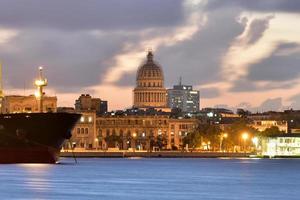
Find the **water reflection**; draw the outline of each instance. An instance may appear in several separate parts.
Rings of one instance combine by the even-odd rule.
[[[126,159],[98,159],[78,159],[78,165],[73,164],[73,159],[63,159],[59,165],[35,164],[7,165],[0,165],[0,189],[1,199],[114,199],[149,200],[158,199],[162,200],[197,199],[222,199],[227,200],[238,199],[249,200],[255,199],[280,199],[293,200],[300,196],[300,192],[297,187],[300,183],[300,174],[298,170],[300,167],[300,160],[231,159],[157,159],[153,158],[149,159],[142,158]],[[283,173],[283,169],[287,170]]]

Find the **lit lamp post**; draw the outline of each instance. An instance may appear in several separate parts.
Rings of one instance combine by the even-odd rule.
[[[99,140],[98,138],[95,138],[96,148],[96,150],[98,150]]]
[[[223,140],[227,138],[228,136],[228,134],[226,133],[222,133],[220,137],[220,145],[219,148],[221,153],[222,151]]]
[[[137,135],[136,133],[133,133],[132,137],[133,135],[133,152],[135,152],[136,146],[136,140],[135,142]]]
[[[258,137],[254,137],[253,136],[252,141],[255,146],[255,150],[258,151],[258,145],[259,141]]]
[[[246,141],[248,140],[249,136],[249,134],[245,132],[242,134],[242,137],[244,145],[244,152],[246,152]]]

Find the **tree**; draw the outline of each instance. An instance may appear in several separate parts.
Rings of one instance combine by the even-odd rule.
[[[268,128],[267,127],[264,131],[260,132],[259,136],[270,136],[274,134],[286,133],[284,131],[280,131],[278,127],[276,126],[271,126],[273,127]]]
[[[251,138],[259,133],[258,130],[248,125],[248,121],[247,120],[242,118],[242,119],[239,120],[235,122],[225,129],[225,132],[228,133],[228,138],[223,142],[227,144],[225,145],[232,147],[232,148],[237,145],[241,145],[243,141],[242,140],[242,135],[243,133],[247,133],[249,136],[250,139]],[[247,147],[251,142],[251,140],[249,139],[246,142],[245,140]]]
[[[239,108],[238,110],[237,108],[237,114],[243,118],[244,118],[251,114],[251,112],[250,111]]]
[[[114,148],[118,145],[122,143],[122,141],[123,141],[121,136],[115,135],[110,135],[105,137],[105,141],[108,147],[110,148]]]
[[[194,149],[198,146],[200,146],[202,141],[201,135],[196,129],[195,131],[188,133],[183,139],[183,149],[187,144],[190,148]]]
[[[217,125],[205,124],[199,124],[195,130],[187,134],[183,139],[183,145],[185,146],[188,144],[190,148],[195,149],[196,147],[200,147],[202,144],[202,142],[210,143],[210,148],[211,146],[213,150],[214,149],[218,148],[220,140],[220,138],[222,130]]]
[[[156,144],[159,148],[161,151],[167,144],[167,137],[163,134],[157,136]]]

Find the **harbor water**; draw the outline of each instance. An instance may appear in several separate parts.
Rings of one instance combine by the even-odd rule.
[[[286,200],[300,200],[300,159],[205,159],[195,158],[191,159],[185,158],[132,158],[128,159],[122,158],[78,158],[78,164],[74,164],[74,160],[70,158],[63,158],[58,165],[38,164],[20,164],[0,165],[0,189],[1,199],[99,199],[161,200],[198,199],[251,200],[255,199]]]

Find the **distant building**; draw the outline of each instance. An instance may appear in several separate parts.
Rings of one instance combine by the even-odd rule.
[[[75,111],[74,107],[57,107],[57,112],[61,112],[59,113],[64,112],[71,113],[75,113]]]
[[[265,137],[262,138],[260,144],[259,149],[262,151],[260,152],[262,156],[275,157],[291,157],[295,156],[299,157],[300,155],[300,134],[294,133],[290,134],[275,134],[271,136]]]
[[[39,102],[35,96],[33,95],[28,96],[14,95],[10,95],[12,96],[7,96],[3,97],[2,102],[2,113],[18,113],[29,112],[27,113],[34,112],[39,112]],[[57,97],[53,96],[53,97],[48,96],[44,96],[43,99],[43,111],[48,112],[56,112],[57,110]]]
[[[266,130],[268,128],[274,127],[278,127],[279,131],[286,133],[288,132],[288,125],[287,121],[281,120],[253,120],[253,124],[252,122],[251,126],[261,132]]]
[[[168,89],[167,93],[168,99],[168,106],[173,109],[178,108],[176,109],[180,109],[183,112],[194,113],[199,111],[200,103],[200,92],[192,89],[194,88],[190,85],[182,85],[180,80],[179,85],[175,85],[174,84],[173,89]]]
[[[127,112],[118,115],[111,113],[110,115],[102,116],[98,116],[96,124],[97,134],[98,148],[117,148],[125,150],[131,149],[146,150],[152,150],[159,140],[161,139],[163,149],[178,149],[182,147],[183,138],[190,132],[194,130],[198,124],[196,119],[192,118],[186,119],[181,119],[171,118],[169,114],[145,114],[131,115]],[[109,138],[116,140],[110,142]]]
[[[164,86],[164,77],[162,68],[153,59],[153,55],[150,50],[148,53],[146,62],[139,67],[137,72],[136,81],[136,86],[133,92],[134,93],[133,106],[135,108],[145,109],[150,108],[154,108],[163,110],[167,108],[167,92]]]
[[[131,149],[142,150],[153,150],[153,148],[158,146],[159,141],[161,141],[161,149],[178,149],[182,147],[183,139],[187,134],[187,133],[192,131],[197,127],[198,123],[197,119],[193,118],[173,118],[167,113],[154,110],[148,111],[132,109],[132,110],[112,112],[97,116],[94,111],[81,112],[82,116],[81,118],[75,126],[72,132],[71,144],[65,144],[65,149],[70,149],[71,145],[79,149],[100,149],[105,150],[109,148],[114,149],[127,150]]]
[[[107,112],[108,107],[107,105],[107,101],[104,101],[99,98],[93,98],[88,94],[82,94],[75,102],[75,110],[79,112],[86,111],[96,111],[97,114],[102,114],[106,112]]]
[[[84,112],[80,112],[81,116],[80,120],[78,121],[73,129],[71,139],[70,139],[72,146],[81,149],[91,149],[95,147],[97,141],[95,141],[96,135],[96,112],[94,111],[86,111]],[[70,144],[66,144],[65,147],[70,148]]]

